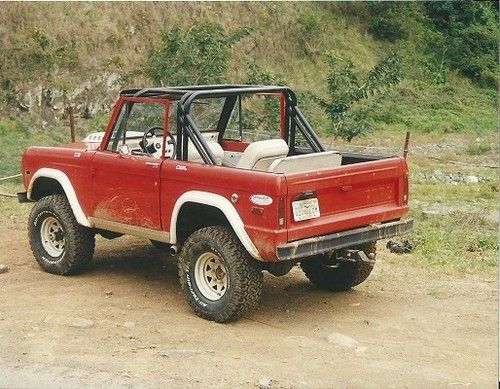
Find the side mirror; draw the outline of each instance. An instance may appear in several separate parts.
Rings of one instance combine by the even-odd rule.
[[[124,144],[123,144],[118,147],[118,149],[119,155],[122,156],[129,155],[130,153],[130,151],[128,145]]]

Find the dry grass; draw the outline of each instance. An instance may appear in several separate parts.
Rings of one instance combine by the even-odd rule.
[[[0,42],[4,50],[21,49],[36,30],[47,36],[51,46],[56,47],[70,46],[77,56],[77,63],[72,71],[60,71],[57,78],[59,83],[75,84],[102,71],[117,71],[121,73],[140,68],[152,46],[158,41],[160,31],[176,25],[186,29],[202,19],[222,24],[228,31],[244,26],[252,29],[252,35],[235,46],[228,80],[238,82],[244,79],[245,64],[250,59],[255,59],[260,65],[278,70],[296,88],[322,87],[316,74],[324,67],[321,61],[301,56],[297,38],[299,33],[296,20],[299,14],[308,13],[321,22],[321,30],[317,32],[318,51],[334,48],[351,59],[362,67],[370,67],[382,51],[380,44],[338,15],[324,10],[322,4],[310,3],[151,3],[1,3],[0,8]]]

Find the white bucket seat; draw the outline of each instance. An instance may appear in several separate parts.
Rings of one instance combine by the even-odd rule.
[[[287,143],[282,139],[273,139],[271,140],[257,141],[252,143],[246,148],[236,166],[237,168],[258,170],[261,171],[267,171],[271,164],[277,159],[286,157],[289,151]]]

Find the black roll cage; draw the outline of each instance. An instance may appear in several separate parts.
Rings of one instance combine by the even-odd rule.
[[[177,159],[187,160],[188,152],[188,142],[189,138],[206,164],[215,164],[215,158],[205,139],[191,117],[190,112],[191,105],[196,99],[207,98],[225,97],[226,99],[217,127],[219,134],[219,143],[223,138],[229,118],[239,97],[246,94],[267,93],[282,93],[285,98],[285,124],[284,139],[289,146],[291,155],[296,154],[295,145],[295,137],[297,129],[299,130],[314,152],[321,152],[326,150],[298,106],[295,93],[286,86],[245,85],[235,84],[223,84],[221,85],[208,85],[130,89],[122,91],[121,95],[140,97],[174,97],[179,100],[177,107],[177,136],[176,151]]]

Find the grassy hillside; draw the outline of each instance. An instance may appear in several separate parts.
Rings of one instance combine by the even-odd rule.
[[[468,79],[452,68],[433,70],[434,57],[429,48],[429,17],[424,17],[424,7],[417,2],[398,5],[371,3],[246,3],[0,3],[0,135],[3,146],[0,150],[0,172],[6,174],[15,173],[19,167],[19,153],[29,144],[52,144],[68,139],[67,120],[63,107],[69,103],[75,104],[80,117],[77,122],[80,137],[89,131],[102,129],[107,120],[108,114],[120,88],[153,84],[145,74],[149,53],[160,44],[161,33],[175,26],[185,31],[202,22],[218,23],[228,34],[244,26],[250,33],[232,45],[225,78],[226,82],[245,82],[249,80],[247,69],[250,62],[254,63],[264,72],[271,72],[277,82],[284,82],[300,92],[312,92],[321,97],[326,94],[327,67],[325,54],[331,52],[352,62],[357,72],[365,72],[390,50],[396,50],[403,59],[403,80],[399,85],[372,98],[373,109],[367,115],[376,130],[402,135],[409,130],[418,133],[448,134],[453,133],[492,134],[497,128],[496,90]],[[328,118],[323,110],[303,93],[302,105],[317,131],[327,137]],[[445,76],[444,80],[436,82],[436,74]]]

